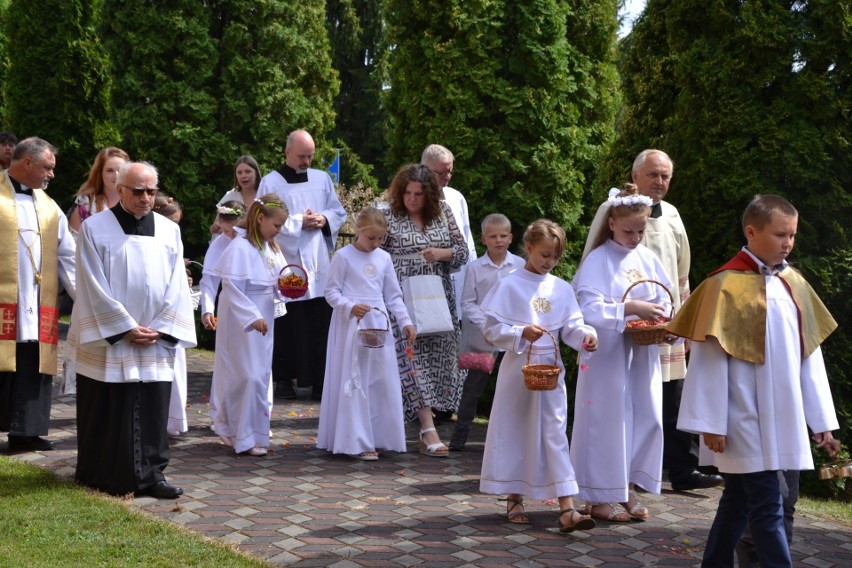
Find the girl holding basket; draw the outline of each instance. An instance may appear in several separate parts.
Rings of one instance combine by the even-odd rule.
[[[387,311],[391,310],[409,343],[415,340],[415,331],[406,308],[390,255],[380,248],[387,230],[386,217],[377,209],[368,206],[359,213],[355,227],[356,241],[333,254],[324,297],[333,309],[328,344],[325,376],[316,447],[371,462],[378,459],[377,449],[404,452],[406,447],[399,371]]]
[[[486,296],[481,307],[486,317],[483,332],[490,342],[506,351],[499,373],[486,439],[480,485],[481,493],[507,494],[507,518],[508,522],[528,524],[531,520],[524,508],[524,496],[543,501],[558,497],[560,511],[558,525],[561,532],[593,529],[596,521],[575,510],[572,497],[578,488],[569,455],[569,447],[566,435],[567,402],[564,372],[558,347],[558,337],[573,348],[593,352],[597,346],[596,331],[585,323],[569,283],[550,274],[565,250],[565,232],[553,221],[537,220],[528,227],[523,238],[527,259],[526,265],[503,278]],[[523,377],[525,364],[549,365],[552,376],[558,374],[551,390],[529,390]]]
[[[269,444],[270,423],[271,375],[273,339],[274,300],[278,293],[278,275],[286,262],[275,240],[288,216],[288,209],[276,194],[270,194],[254,201],[247,212],[245,220],[246,234],[235,237],[222,254],[214,270],[221,279],[222,291],[220,295],[213,377],[214,388],[211,393],[210,408],[212,427],[226,445],[233,447],[236,452],[256,456],[266,455]]]

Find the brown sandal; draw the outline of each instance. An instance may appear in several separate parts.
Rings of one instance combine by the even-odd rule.
[[[576,530],[590,530],[596,527],[596,522],[591,516],[583,514],[573,508],[562,510],[561,509],[559,517],[559,531],[563,533],[570,533]],[[580,516],[580,519],[572,524],[568,525],[562,524],[561,519],[565,513],[569,514],[569,521],[573,519],[573,514],[576,513]]]
[[[518,524],[530,524],[529,517],[525,511],[523,498],[519,499],[507,498],[507,518],[508,522]],[[516,508],[520,508],[520,511],[516,511]]]

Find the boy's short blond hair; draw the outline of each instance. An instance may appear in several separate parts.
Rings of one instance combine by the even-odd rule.
[[[756,194],[745,210],[742,219],[742,227],[744,231],[747,226],[751,226],[758,230],[761,230],[772,221],[772,217],[775,213],[789,217],[798,216],[798,212],[794,206],[785,198],[774,194]]]
[[[500,213],[493,213],[488,215],[482,220],[481,225],[481,230],[484,234],[486,226],[496,226],[505,227],[511,230],[511,223],[509,219],[504,215]]]

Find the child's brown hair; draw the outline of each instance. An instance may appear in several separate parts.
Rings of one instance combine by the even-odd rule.
[[[277,194],[267,194],[257,199],[252,203],[247,212],[243,222],[246,229],[246,238],[261,251],[263,248],[263,240],[259,228],[259,218],[262,214],[265,217],[283,213],[285,222],[289,214],[287,207],[281,200]],[[274,252],[279,252],[280,248],[275,240],[270,241],[270,247]]]
[[[778,195],[772,194],[757,194],[751,201],[746,208],[742,220],[743,231],[749,225],[758,230],[762,230],[771,221],[774,214],[779,214],[785,216],[798,216],[798,212],[794,206],[786,199]]]
[[[355,232],[357,235],[360,231],[370,227],[377,227],[387,232],[387,220],[384,214],[378,209],[371,206],[367,206],[360,211],[355,222]]]
[[[528,245],[533,246],[546,239],[552,239],[557,241],[557,250],[560,257],[564,254],[566,237],[565,232],[561,226],[554,222],[546,219],[539,219],[530,224],[525,231],[522,239],[525,247]]]

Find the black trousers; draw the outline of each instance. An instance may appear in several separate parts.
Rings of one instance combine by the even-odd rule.
[[[273,380],[279,385],[284,385],[284,390],[294,380],[298,381],[298,386],[304,388],[310,387],[315,395],[321,395],[325,373],[326,351],[329,327],[333,310],[323,297],[302,301],[286,303],[287,314],[275,320],[273,358]]]
[[[39,342],[19,342],[16,346],[16,372],[0,372],[0,431],[6,431],[15,436],[38,436],[47,435],[49,426],[52,394],[52,376],[38,373],[39,357]]]
[[[663,383],[662,413],[663,421],[664,444],[663,467],[669,471],[669,481],[682,480],[696,470],[698,463],[698,443],[696,435],[676,429],[684,380],[673,380]]]
[[[165,479],[163,472],[168,464],[170,455],[166,430],[171,386],[171,382],[127,383],[105,383],[77,374],[77,397],[78,454],[75,478],[79,483],[116,495],[142,491]]]

